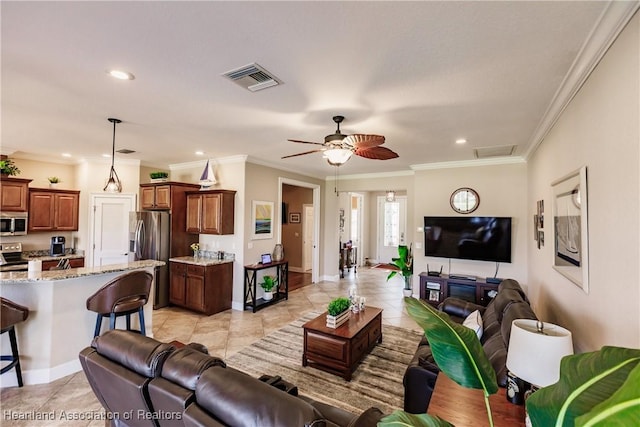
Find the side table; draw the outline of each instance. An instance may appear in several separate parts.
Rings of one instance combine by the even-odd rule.
[[[282,260],[264,264],[253,264],[244,266],[244,305],[245,309],[252,309],[253,313],[265,307],[283,300],[288,300],[288,261]],[[273,268],[276,270],[277,287],[273,294],[273,299],[268,301],[261,298],[257,298],[257,275],[258,271]]]

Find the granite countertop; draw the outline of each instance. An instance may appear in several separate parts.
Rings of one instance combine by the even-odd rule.
[[[85,257],[84,253],[77,253],[75,254],[67,253],[61,256],[51,256],[48,251],[27,251],[23,252],[22,259],[29,261],[35,260],[48,261],[57,261],[63,259],[76,259]]]
[[[161,266],[167,264],[163,261],[149,260],[143,260],[120,264],[107,265],[99,267],[92,267],[72,268],[64,270],[43,271],[35,272],[6,272],[0,273],[0,284],[5,283],[13,283],[20,282],[29,283],[61,280],[77,278],[121,271],[126,271],[145,268]],[[59,259],[59,257],[54,257],[54,259]]]
[[[170,258],[169,261],[190,264],[195,265],[206,266],[230,263],[235,261],[232,259],[228,259],[221,260],[210,258],[206,258],[200,257],[196,258],[192,256],[185,256],[181,257]]]

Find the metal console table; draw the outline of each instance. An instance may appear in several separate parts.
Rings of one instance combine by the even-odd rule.
[[[253,313],[263,308],[281,301],[288,299],[288,261],[282,260],[264,264],[253,264],[244,266],[244,309],[252,309]],[[257,298],[257,281],[258,271],[275,267],[276,271],[277,286],[272,299],[267,301],[262,298]]]

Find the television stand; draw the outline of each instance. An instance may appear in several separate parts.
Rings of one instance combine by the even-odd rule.
[[[424,300],[436,308],[446,297],[456,297],[480,305],[487,306],[497,292],[498,287],[498,283],[491,283],[484,278],[474,276],[450,275],[445,274],[437,275],[431,275],[427,271],[419,274],[420,280],[420,299]]]

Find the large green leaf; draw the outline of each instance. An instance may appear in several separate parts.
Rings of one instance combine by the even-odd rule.
[[[475,332],[468,328],[451,321],[448,315],[435,309],[423,301],[408,297],[405,300],[408,313],[424,330],[429,342],[433,356],[439,368],[450,378],[461,386],[469,388],[482,389],[485,396],[496,393],[498,389],[495,372],[484,352]]]
[[[640,364],[637,364],[621,387],[608,399],[595,407],[588,413],[576,418],[576,426],[582,427],[601,426],[621,426],[640,425]]]
[[[627,380],[631,371],[640,363],[640,350],[617,347],[604,346],[600,351],[567,356],[562,359],[560,367],[560,380],[555,384],[542,388],[531,395],[526,403],[528,413],[534,426],[574,426],[574,421],[578,416],[588,413],[593,410],[600,411],[614,405],[614,400],[608,404],[604,404],[598,409],[599,404],[610,398]],[[618,417],[625,419],[626,414],[622,413]],[[626,386],[622,392],[627,397]],[[638,396],[637,389],[634,396]]]
[[[396,411],[391,414],[381,419],[376,426],[381,427],[395,427],[402,426],[413,427],[417,426],[428,427],[453,427],[453,425],[436,416],[432,416],[427,414],[411,414],[401,411]]]

